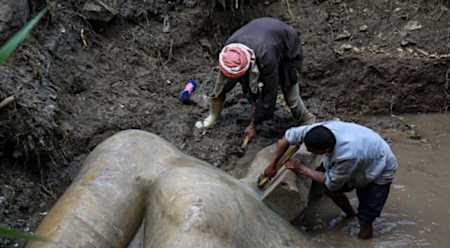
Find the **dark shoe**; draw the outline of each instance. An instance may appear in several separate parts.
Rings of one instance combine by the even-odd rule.
[[[371,224],[360,224],[360,230],[358,236],[359,239],[371,239],[373,236],[373,225]]]

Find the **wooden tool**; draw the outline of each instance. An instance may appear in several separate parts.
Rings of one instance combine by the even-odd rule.
[[[281,167],[298,151],[300,147],[299,145],[294,145],[296,146],[290,146],[286,152],[283,155],[276,165],[275,171],[276,170],[278,174],[278,172]],[[266,177],[264,173],[258,177],[257,187],[261,189],[264,189],[267,184],[272,180],[267,177]]]
[[[249,136],[245,136],[243,142],[241,146],[242,149],[246,148],[250,141],[250,137]]]

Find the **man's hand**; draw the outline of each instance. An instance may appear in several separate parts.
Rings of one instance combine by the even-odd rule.
[[[253,121],[249,124],[249,126],[245,129],[244,133],[248,140],[248,144],[249,143],[256,137],[256,127]]]
[[[309,174],[308,173],[308,168],[303,165],[299,164],[297,161],[290,159],[285,163],[285,167],[288,169],[292,170],[293,172],[298,173],[305,175]]]
[[[296,170],[298,169],[297,162],[291,159],[289,159],[285,164],[285,166],[286,168],[291,170],[295,172],[299,172]]]
[[[270,179],[274,177],[275,176],[277,172],[275,168],[275,165],[270,165],[265,169],[264,174],[264,175]]]

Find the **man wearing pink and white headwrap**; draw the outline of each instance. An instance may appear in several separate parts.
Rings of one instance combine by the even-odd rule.
[[[252,119],[245,132],[250,139],[256,136],[256,125],[265,120],[272,118],[275,109],[278,87],[282,90],[284,97],[295,119],[301,124],[309,124],[315,121],[315,116],[307,110],[300,96],[297,72],[301,67],[303,56],[299,36],[294,28],[275,18],[259,18],[250,22],[235,32],[227,41],[219,56],[219,71],[216,81],[214,92],[210,100],[210,113],[206,119],[196,123],[197,128],[211,127],[219,118],[222,110],[226,94],[239,82],[247,99],[252,103]]]
[[[233,43],[225,46],[222,50],[219,56],[219,67],[224,76],[231,79],[237,79],[243,76],[247,71],[250,67],[251,63],[255,61],[255,56],[253,50],[246,46],[242,44],[238,43]]]

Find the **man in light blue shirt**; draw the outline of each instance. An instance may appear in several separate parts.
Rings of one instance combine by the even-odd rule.
[[[372,130],[357,124],[338,121],[328,121],[319,123],[292,128],[287,130],[283,139],[279,140],[274,159],[265,171],[265,175],[270,178],[276,174],[275,165],[290,145],[298,145],[304,143],[308,151],[314,154],[323,155],[322,165],[316,170],[310,168],[300,164],[293,160],[288,161],[285,166],[295,172],[309,177],[325,186],[325,192],[344,212],[349,218],[356,215],[348,199],[343,193],[356,189],[359,204],[357,217],[360,223],[360,230],[358,237],[362,239],[370,239],[373,235],[373,222],[380,214],[388,196],[391,184],[398,166],[397,159],[384,139]]]

